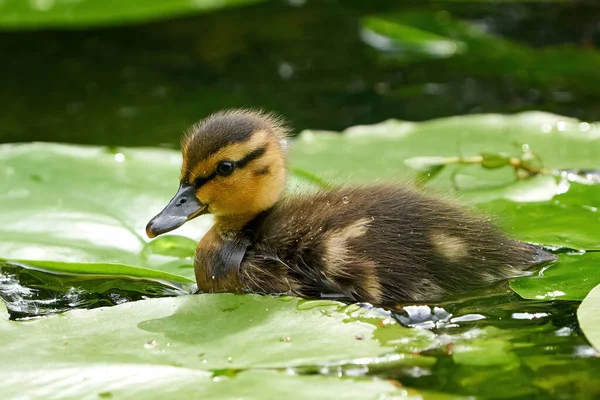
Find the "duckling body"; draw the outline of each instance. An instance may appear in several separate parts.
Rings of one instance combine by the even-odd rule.
[[[310,194],[282,197],[284,170],[283,128],[273,117],[249,111],[233,111],[215,115],[194,127],[184,143],[184,160],[180,190],[167,207],[148,224],[147,231],[151,237],[175,228],[195,216],[208,212],[215,214],[215,225],[199,243],[194,261],[196,279],[200,290],[206,292],[262,293],[271,294],[289,293],[304,297],[326,297],[377,304],[389,304],[401,301],[419,301],[434,300],[487,285],[496,280],[519,275],[529,266],[552,260],[554,256],[538,248],[507,237],[486,220],[469,215],[451,203],[412,189],[387,185],[322,189]]]

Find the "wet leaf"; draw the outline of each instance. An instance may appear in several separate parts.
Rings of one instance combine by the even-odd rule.
[[[178,275],[161,278],[181,280],[193,279],[192,261],[193,245],[211,225],[210,217],[200,219],[178,231],[187,237],[167,237],[150,245],[145,233],[145,224],[162,209],[176,190],[181,155],[169,150],[140,150],[128,149],[108,151],[106,148],[41,144],[0,145],[0,192],[0,259],[25,261],[26,264],[74,273],[100,273],[155,277],[149,270],[135,270],[136,266]]]
[[[361,38],[365,43],[378,50],[392,55],[399,59],[407,58],[411,61],[415,61],[421,59],[426,59],[447,58],[463,52],[465,48],[464,43],[412,26],[405,24],[401,24],[394,20],[393,16],[385,16],[381,17],[371,16],[363,19],[362,24]]]
[[[600,250],[600,237],[597,232],[600,225],[600,185],[583,185],[571,182],[568,187],[562,188],[558,183],[555,187],[556,191],[569,190],[565,193],[553,196],[547,201],[524,202],[520,201],[512,201],[505,199],[479,203],[479,208],[493,215],[497,215],[497,221],[505,230],[522,240],[547,246],[579,250]],[[519,200],[515,191],[515,200]]]
[[[485,153],[507,154],[517,156],[522,153],[521,148],[525,144],[539,155],[544,167],[548,169],[581,168],[595,169],[599,167],[597,157],[600,152],[600,124],[583,123],[578,120],[542,112],[527,112],[508,116],[489,114],[452,117],[417,123],[412,122],[389,120],[378,124],[350,127],[341,135],[329,132],[304,131],[291,148],[293,165],[320,176],[332,182],[347,182],[349,176],[355,182],[372,182],[376,179],[392,180],[415,174],[404,162],[408,159],[416,157],[462,157],[475,156]],[[509,191],[515,183],[514,171],[510,168],[487,170],[478,165],[449,166],[430,183],[441,190],[453,189],[452,176],[458,173],[473,182],[458,188],[479,189],[503,188]],[[331,161],[335,153],[335,162]],[[499,192],[496,198],[502,198]]]
[[[144,0],[140,1],[124,0],[113,2],[102,0],[92,0],[72,1],[66,0],[32,1],[7,0],[0,3],[0,25],[4,28],[18,29],[52,27],[79,27],[141,22],[180,15],[191,14],[240,5],[256,3],[263,0],[201,0],[197,1],[175,0],[166,2],[158,0]]]
[[[577,315],[581,329],[590,343],[594,346],[597,351],[600,352],[600,282],[596,287],[590,291],[578,308]],[[600,260],[598,264],[600,266]]]
[[[143,253],[149,255],[161,255],[182,258],[193,258],[197,246],[197,242],[187,237],[176,235],[163,235],[153,240],[144,247]]]
[[[589,291],[600,283],[600,275],[599,271],[600,261],[600,252],[591,252],[584,254],[563,254],[559,255],[559,262],[556,263],[530,277],[519,278],[511,280],[510,285],[520,296],[530,299],[545,300],[583,300]]]
[[[482,159],[481,166],[485,168],[492,169],[504,167],[509,165],[509,156],[504,154],[496,153],[481,153]]]
[[[374,378],[339,378],[335,376],[301,376],[273,371],[253,371],[243,372],[230,376],[213,377],[211,373],[175,366],[112,364],[74,364],[49,368],[42,366],[25,370],[8,371],[0,376],[0,382],[3,386],[3,393],[8,396],[34,398],[52,398],[58,393],[69,393],[68,397],[61,396],[61,398],[96,398],[137,399],[141,398],[164,399],[183,397],[187,399],[224,399],[273,400],[285,398],[296,398],[322,400],[339,399],[381,399],[394,398],[411,400],[444,399],[435,395],[425,395],[413,390],[409,391],[398,388],[389,382]],[[26,380],[32,383],[23,388],[22,381]]]
[[[457,364],[473,366],[501,366],[504,368],[516,368],[519,364],[519,358],[513,353],[509,342],[503,340],[483,338],[469,341],[454,346],[453,351],[453,359]]]
[[[405,159],[404,163],[411,168],[417,171],[425,173],[429,173],[433,171],[438,170],[446,164],[446,157],[430,156],[428,157],[413,157]]]
[[[3,358],[12,360],[8,368],[21,370],[34,366],[65,365],[76,364],[103,365],[115,363],[127,365],[183,366],[195,370],[233,370],[251,368],[281,368],[297,366],[352,364],[356,358],[360,364],[385,361],[374,358],[391,353],[393,360],[403,357],[394,353],[413,353],[437,346],[436,336],[427,331],[404,328],[392,321],[383,328],[378,324],[384,317],[370,311],[329,301],[323,301],[309,307],[307,302],[293,298],[277,298],[257,295],[205,294],[137,301],[112,307],[89,310],[77,310],[32,321],[19,322],[0,320],[0,334],[3,344]],[[391,343],[377,339],[377,331],[385,328],[387,334],[404,340]],[[360,333],[364,340],[355,339]]]
[[[41,268],[39,264],[35,267],[14,263],[0,262],[0,299],[5,302],[12,319],[26,318],[63,312],[76,308],[87,309],[115,305],[130,301],[136,301],[149,298],[186,295],[196,291],[195,283],[181,277],[158,271],[124,266],[96,265],[88,265],[79,271],[76,264],[62,264],[48,263],[51,268]],[[116,273],[111,275],[111,270]]]

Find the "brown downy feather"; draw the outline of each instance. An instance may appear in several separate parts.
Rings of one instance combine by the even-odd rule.
[[[182,143],[183,159],[179,190],[163,211],[149,222],[146,229],[150,238],[165,233],[202,214],[210,213],[215,216],[215,225],[198,245],[194,265],[199,290],[209,292],[227,292],[290,293],[306,297],[331,297],[345,300],[387,304],[403,301],[423,301],[438,300],[446,296],[479,288],[497,280],[520,275],[530,266],[553,260],[554,256],[536,247],[509,238],[484,219],[469,215],[450,202],[413,190],[387,185],[350,188],[324,189],[311,194],[281,198],[285,180],[285,141],[287,130],[278,119],[269,114],[247,110],[232,110],[215,114],[192,127]]]
[[[291,293],[306,297],[335,297],[353,301],[364,301],[376,304],[387,304],[408,300],[412,301],[437,300],[446,296],[486,286],[497,280],[520,275],[532,265],[553,260],[554,256],[534,246],[510,239],[485,220],[468,215],[455,206],[420,192],[387,186],[327,189],[310,195],[296,196],[281,200],[272,208],[260,214],[239,232],[231,232],[207,263],[204,255],[196,259],[197,267],[204,277],[198,280],[200,290],[211,291],[254,292],[265,293]]]

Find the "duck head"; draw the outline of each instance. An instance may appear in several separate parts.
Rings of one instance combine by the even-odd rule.
[[[282,194],[285,182],[285,143],[288,131],[279,119],[270,114],[247,110],[231,110],[214,114],[190,128],[182,141],[183,162],[180,176],[179,189],[166,207],[147,224],[146,231],[148,236],[152,238],[180,227],[184,223],[201,215],[209,213],[215,216],[217,226],[226,229],[238,229],[258,214],[274,205]]]

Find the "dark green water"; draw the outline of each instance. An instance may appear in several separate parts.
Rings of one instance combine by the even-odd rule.
[[[492,2],[392,1],[330,0],[305,2],[299,8],[281,1],[136,26],[102,29],[26,32],[0,32],[2,55],[0,66],[0,142],[37,140],[118,145],[177,145],[182,131],[193,122],[218,109],[242,106],[272,109],[287,117],[296,130],[308,128],[339,130],[351,125],[376,122],[389,118],[420,120],[459,114],[487,112],[509,113],[532,109],[549,111],[588,120],[600,120],[600,64],[594,65],[600,44],[600,3],[575,1],[496,4]],[[496,38],[481,45],[470,44],[466,53],[446,59],[374,49],[361,31],[361,21],[368,15],[392,15],[400,11],[466,21],[482,28]]]

